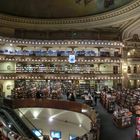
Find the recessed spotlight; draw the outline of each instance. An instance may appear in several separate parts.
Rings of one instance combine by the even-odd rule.
[[[82,127],[81,123],[80,125],[79,123],[79,127]]]
[[[10,124],[7,126],[10,128],[13,126]]]
[[[89,111],[86,109],[82,109],[81,112],[85,113],[85,112]]]
[[[52,122],[53,120],[53,118],[51,117],[49,117],[49,122]]]

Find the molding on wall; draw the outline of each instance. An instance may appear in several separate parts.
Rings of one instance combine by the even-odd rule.
[[[122,40],[132,39],[134,34],[137,34],[139,35],[137,36],[139,36],[140,39],[140,32],[139,34],[138,33],[138,31],[140,31],[140,17],[139,19],[129,26],[124,30],[122,36]]]

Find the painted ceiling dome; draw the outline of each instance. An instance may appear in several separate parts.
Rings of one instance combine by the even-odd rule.
[[[98,14],[118,8],[134,0],[0,0],[0,13],[23,17],[34,18],[44,18],[48,19],[59,18],[69,18],[80,17]]]

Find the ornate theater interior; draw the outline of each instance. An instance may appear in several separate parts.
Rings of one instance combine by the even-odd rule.
[[[0,0],[0,139],[17,140],[102,140],[140,140],[140,0],[41,0],[10,0]]]

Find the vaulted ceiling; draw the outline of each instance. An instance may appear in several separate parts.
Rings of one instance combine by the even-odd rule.
[[[139,35],[139,31],[140,9],[140,0],[21,0],[23,1],[15,0],[0,0],[0,35],[5,36],[24,38],[35,39],[109,39],[116,40],[125,39],[133,36],[134,33]],[[131,29],[131,33],[129,32]]]
[[[120,7],[134,0],[0,0],[0,12],[3,13],[11,15],[26,17],[35,18],[65,18],[86,16],[93,15],[101,13],[115,9]]]

